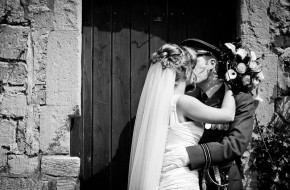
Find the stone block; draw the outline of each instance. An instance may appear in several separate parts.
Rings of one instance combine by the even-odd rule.
[[[27,145],[26,142],[26,128],[25,124],[22,120],[18,120],[17,122],[16,135],[16,142],[18,150],[19,151],[23,153],[24,153]]]
[[[62,105],[75,107],[76,105],[80,105],[81,93],[81,62],[80,58],[81,54],[79,33],[75,31],[55,31],[50,34],[48,43],[47,62],[46,72],[47,104],[50,105]]]
[[[78,177],[80,169],[80,158],[76,157],[62,156],[43,156],[41,162],[41,169],[42,173],[47,175],[61,177]]]
[[[39,85],[35,85],[33,89],[32,102],[34,104],[45,105],[46,103],[46,85],[40,84]]]
[[[12,145],[16,140],[16,131],[17,123],[15,121],[11,120],[4,119],[0,119],[0,147],[4,147],[9,150],[11,150],[10,149]]]
[[[5,14],[6,10],[5,12],[6,8],[6,1],[2,0],[0,0],[0,20],[2,20],[4,18]]]
[[[20,175],[27,174],[34,174],[38,172],[39,164],[38,157],[29,158],[25,155],[9,155],[8,158],[9,173],[12,174],[22,174]]]
[[[54,3],[54,29],[57,30],[77,30],[81,31],[81,22],[82,10],[81,1],[77,0],[55,0]]]
[[[57,190],[79,190],[80,188],[79,184],[79,180],[76,178],[60,178],[62,179],[58,179],[57,182],[56,186]]]
[[[15,94],[24,93],[26,92],[26,87],[24,86],[11,86],[13,87],[8,86],[4,86],[4,89],[5,93],[11,94]]]
[[[37,14],[34,15],[34,22],[32,23],[34,28],[39,32],[42,31],[50,31],[54,30],[53,21],[53,17],[54,13],[50,11],[45,11],[47,12],[41,12]]]
[[[259,93],[260,97],[264,100],[259,105],[256,111],[258,120],[260,121],[262,125],[266,125],[271,119],[274,112],[274,101],[277,96],[277,72],[278,56],[274,54],[266,54],[264,58],[260,61],[263,66],[263,73],[265,77],[265,80],[261,82],[260,87]]]
[[[0,41],[0,56],[1,58],[10,59],[15,59],[19,56],[21,51],[24,50],[26,53],[27,47],[27,43],[28,35],[30,31],[30,27],[17,26],[1,25],[0,28],[0,34],[1,32]],[[25,52],[20,58],[20,59],[25,60],[26,56]]]
[[[20,4],[20,1],[18,0],[14,0],[4,1],[4,0],[0,2],[0,18],[1,20],[5,18],[7,20],[5,20],[7,24],[20,24],[25,23],[28,21],[23,17],[25,17],[25,13],[23,8]]]
[[[35,178],[16,178],[0,177],[0,190],[52,190],[51,186],[51,182],[47,181],[43,181],[39,179]]]
[[[47,32],[34,31],[31,36],[31,39],[33,39],[33,47],[34,51],[32,57],[33,55],[33,61],[31,62],[33,70],[35,81],[36,84],[45,84],[46,82],[46,75],[47,55],[47,49],[48,37],[50,33],[50,32],[45,31]]]
[[[0,174],[2,173],[6,173],[7,171],[8,166],[7,165],[7,150],[1,147],[0,148]]]
[[[68,106],[42,106],[41,108],[40,121],[40,148],[43,153],[48,154],[69,154],[70,148],[70,121],[68,116],[71,110],[72,109]]]
[[[27,73],[26,66],[25,64],[21,62],[9,63],[4,62],[0,62],[0,80],[1,80],[5,83],[8,81],[9,84],[14,85],[23,85],[26,83]]]
[[[16,118],[25,117],[25,116],[27,112],[27,103],[26,96],[23,94],[5,94],[3,97],[2,102],[0,105],[0,114],[3,115],[10,117]]]
[[[29,11],[30,12],[35,14],[33,15],[38,14],[45,12],[53,12],[54,7],[53,4],[54,6],[54,1],[52,0],[33,0],[32,2],[31,0],[28,7]]]
[[[28,108],[28,115],[26,121],[25,119],[26,127],[26,137],[25,141],[26,146],[25,150],[27,155],[34,155],[38,154],[39,150],[39,141],[40,135],[39,131],[40,123],[40,114],[39,105],[30,105]]]

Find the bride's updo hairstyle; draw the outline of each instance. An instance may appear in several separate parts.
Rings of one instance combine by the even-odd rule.
[[[179,81],[181,79],[186,79],[186,72],[189,71],[195,67],[196,63],[196,54],[194,51],[182,46],[179,46],[175,44],[165,44],[161,47],[158,50],[152,54],[151,64],[161,64],[163,69],[169,68],[173,68],[176,72],[176,77],[175,81]]]

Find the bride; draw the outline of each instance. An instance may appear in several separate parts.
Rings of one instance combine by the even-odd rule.
[[[157,52],[153,53],[151,63],[142,92],[138,107],[135,124],[131,150],[128,187],[129,190],[167,190],[171,189],[190,190],[199,190],[198,177],[198,172],[195,170],[191,171],[188,167],[183,167],[172,170],[166,172],[162,172],[162,167],[163,157],[166,152],[176,147],[181,146],[185,147],[195,145],[198,143],[203,133],[203,123],[225,123],[233,120],[235,113],[235,101],[231,91],[227,89],[226,90],[221,109],[209,107],[205,105],[195,98],[185,94],[185,88],[189,85],[195,85],[196,77],[193,71],[196,61],[196,55],[193,50],[173,44],[164,44]]]

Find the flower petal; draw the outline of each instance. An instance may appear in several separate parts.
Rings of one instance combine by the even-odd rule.
[[[231,43],[225,43],[225,46],[232,51],[233,54],[236,54],[236,49],[235,45],[234,45]]]
[[[258,66],[256,61],[251,61],[249,65],[250,69],[255,70],[256,67]]]
[[[260,81],[256,79],[252,79],[252,83],[254,86],[258,86],[260,83]]]
[[[247,85],[251,83],[251,79],[250,75],[244,75],[242,78],[243,85]]]
[[[257,59],[256,55],[254,51],[250,51],[250,53],[251,61],[255,61]]]
[[[236,53],[236,54],[240,56],[242,60],[247,56],[247,51],[245,49],[239,48]]]
[[[231,69],[227,71],[225,75],[227,81],[234,79],[237,77],[237,73],[232,69]]]
[[[242,74],[246,72],[247,68],[245,64],[244,63],[240,63],[238,64],[236,69],[238,73]]]

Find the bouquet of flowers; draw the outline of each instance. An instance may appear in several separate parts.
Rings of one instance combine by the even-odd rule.
[[[261,81],[264,80],[264,76],[262,72],[262,65],[258,61],[261,57],[257,59],[255,52],[240,47],[239,43],[225,43],[220,49],[219,69],[218,72],[219,77],[223,79],[230,87],[234,94],[238,94],[239,92],[243,92],[250,93],[257,88]]]

